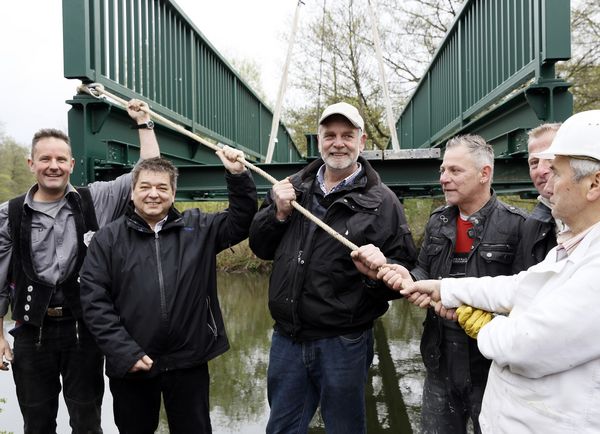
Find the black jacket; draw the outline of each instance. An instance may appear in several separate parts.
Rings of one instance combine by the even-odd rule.
[[[388,310],[388,300],[399,297],[398,293],[378,283],[370,285],[354,266],[347,248],[297,212],[293,212],[288,221],[281,223],[275,218],[275,207],[269,194],[253,221],[250,231],[250,246],[259,258],[274,260],[269,289],[269,306],[277,331],[299,340],[313,339],[341,335],[369,328],[374,320]],[[351,185],[326,196],[324,221],[338,232],[359,246],[370,243],[379,247],[387,257],[408,267],[415,263],[416,250],[400,203],[395,195],[385,186],[367,161],[360,157],[363,170]],[[316,174],[323,161],[319,159],[311,163],[303,170],[289,178],[296,189],[297,201],[306,208],[314,209]]]
[[[551,214],[551,210],[544,204],[538,203],[530,215],[523,224],[518,259],[523,264],[524,270],[542,261],[546,256],[549,251],[557,245],[555,229],[555,221]]]
[[[162,229],[156,234],[134,211],[131,204],[125,215],[96,233],[91,242],[81,273],[81,299],[84,319],[106,357],[106,374],[112,377],[153,375],[162,371],[191,367],[206,362],[229,349],[216,289],[216,254],[246,238],[249,226],[258,206],[254,182],[248,172],[241,175],[227,175],[229,194],[229,210],[208,215],[195,208],[181,213],[172,208]],[[150,373],[126,373],[145,353],[155,362]]]
[[[515,261],[521,230],[526,214],[518,208],[508,205],[497,199],[496,194],[492,196],[482,209],[470,216],[474,231],[473,248],[466,263],[466,277],[511,275],[524,269],[524,265]],[[416,280],[431,279],[440,279],[449,276],[456,239],[456,223],[459,213],[458,206],[443,206],[433,212],[426,227],[424,241],[419,254],[417,266],[410,272]],[[443,335],[443,320],[436,315],[433,309],[428,309],[421,345],[423,360],[427,368],[436,371],[439,367],[440,347]],[[477,345],[470,345],[477,351]]]

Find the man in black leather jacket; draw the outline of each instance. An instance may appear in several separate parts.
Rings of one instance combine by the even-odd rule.
[[[510,275],[525,268],[516,259],[520,233],[525,217],[524,212],[499,200],[491,189],[494,159],[493,149],[479,135],[456,136],[448,141],[440,172],[440,180],[447,204],[433,211],[425,230],[425,235],[416,266],[410,273],[414,280],[439,279],[446,277],[470,277]],[[428,309],[421,344],[421,351],[426,370],[422,409],[422,433],[427,434],[466,434],[468,419],[472,420],[475,433],[481,433],[478,418],[490,363],[479,352],[476,341],[467,336],[457,323],[437,317],[433,309]],[[373,278],[377,277],[374,271],[385,262],[382,255],[372,246],[363,246],[354,254],[358,268]]]
[[[368,162],[358,155],[365,145],[364,121],[354,106],[344,103],[328,106],[321,116],[318,133],[319,147],[322,158],[313,162],[300,172],[276,184],[267,197],[251,226],[249,239],[252,250],[261,258],[274,260],[269,289],[269,309],[275,321],[268,371],[268,398],[271,409],[267,433],[305,433],[319,403],[327,432],[338,433],[364,433],[366,429],[364,391],[369,367],[373,358],[373,321],[387,311],[389,300],[398,296],[384,285],[364,278],[353,265],[348,249],[292,208],[290,201],[295,200],[351,241],[358,244],[372,243],[380,247],[389,258],[409,267],[414,263],[416,251],[400,202],[384,184]]]
[[[524,224],[519,251],[519,259],[523,264],[527,268],[541,262],[549,251],[557,244],[556,235],[562,224],[552,217],[549,199],[549,193],[544,191],[547,182],[551,174],[550,161],[538,158],[537,154],[549,148],[561,123],[552,124],[543,124],[531,130],[528,134],[528,161],[530,176],[535,187],[539,194],[538,203]]]

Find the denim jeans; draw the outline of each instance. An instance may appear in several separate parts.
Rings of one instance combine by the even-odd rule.
[[[57,320],[45,319],[42,329],[24,324],[13,331],[14,339],[14,348],[13,373],[19,405],[23,416],[25,434],[47,434],[56,432],[56,419],[62,376],[63,395],[69,414],[72,433],[77,434],[102,433],[101,424],[101,406],[104,389],[103,366],[103,356],[83,322],[72,319]]]
[[[142,377],[136,378],[135,374],[124,378],[110,378],[109,382],[113,400],[113,406],[115,422],[121,434],[153,434],[158,427],[161,398],[163,399],[169,427],[169,433],[174,434],[207,434],[212,432],[209,411],[209,379],[208,365],[205,363],[196,367],[185,369],[177,369],[161,373],[153,377]]]
[[[446,330],[441,349],[440,368],[437,372],[427,370],[423,393],[421,430],[423,434],[466,434],[468,419],[472,420],[475,434],[481,434],[481,429],[478,420],[490,362],[484,359],[476,349],[473,342],[461,331]]]
[[[366,433],[365,400],[365,386],[368,376],[368,371],[373,359],[373,330],[369,330],[348,335],[303,342],[297,342],[274,331],[272,341],[268,371],[268,399],[271,410],[266,432],[270,434],[281,433],[306,433],[310,422],[320,404],[322,416],[327,434]]]

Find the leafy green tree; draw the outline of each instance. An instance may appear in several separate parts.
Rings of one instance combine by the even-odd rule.
[[[572,58],[566,63],[559,65],[559,70],[564,79],[572,83],[571,92],[574,97],[574,112],[600,108],[600,0],[573,0],[571,19],[572,41]]]
[[[0,135],[0,202],[3,202],[11,198],[19,195],[25,193],[36,180],[27,165],[27,158],[30,151],[28,148],[17,143],[11,137],[4,135]]]

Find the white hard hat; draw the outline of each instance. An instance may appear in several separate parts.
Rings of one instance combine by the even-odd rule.
[[[546,150],[534,155],[543,159],[553,159],[555,155],[589,157],[600,161],[600,110],[591,110],[574,114],[565,121],[558,130],[554,138],[550,147]]]
[[[343,102],[339,102],[326,107],[321,116],[319,120],[319,125],[321,125],[325,119],[333,115],[341,115],[348,119],[355,127],[360,129],[364,132],[364,121],[362,117],[356,108],[350,104]]]

